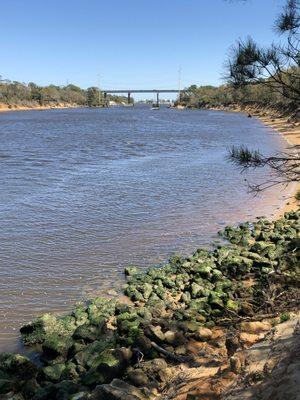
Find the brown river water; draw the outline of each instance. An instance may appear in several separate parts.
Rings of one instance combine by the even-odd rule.
[[[153,112],[147,107],[138,106],[131,108],[87,109],[7,112],[0,115],[0,352],[19,349],[18,330],[22,324],[47,311],[62,313],[70,310],[76,301],[104,293],[111,289],[119,290],[124,282],[123,267],[133,263],[142,267],[163,262],[173,253],[188,254],[200,246],[206,246],[218,239],[216,232],[229,223],[235,223],[261,215],[272,216],[280,207],[284,193],[272,190],[254,198],[247,193],[245,177],[226,160],[228,146],[244,144],[268,153],[284,149],[285,143],[282,138],[254,118],[250,119],[241,114],[212,111],[162,109]],[[246,178],[255,182],[267,177],[267,171],[257,170]]]

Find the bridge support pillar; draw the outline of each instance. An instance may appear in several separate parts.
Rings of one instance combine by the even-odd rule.
[[[131,94],[132,93],[128,92],[128,104],[130,104],[131,100]]]
[[[104,107],[109,107],[109,103],[107,99],[107,94],[108,93],[104,92]]]
[[[157,107],[159,107],[159,92],[157,92]]]

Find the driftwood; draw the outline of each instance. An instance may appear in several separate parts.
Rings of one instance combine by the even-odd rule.
[[[171,352],[166,350],[155,343],[156,342],[151,341],[151,343],[152,347],[160,353],[164,355],[170,359],[171,360],[182,363],[190,361],[190,357],[187,357],[179,356]]]

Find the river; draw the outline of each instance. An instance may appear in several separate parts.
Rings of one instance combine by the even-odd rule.
[[[25,322],[46,311],[64,312],[80,299],[106,293],[110,289],[119,290],[124,282],[123,267],[132,263],[142,267],[163,262],[173,253],[186,254],[217,239],[216,232],[226,224],[253,218],[259,215],[269,216],[279,208],[283,194],[271,189],[258,198],[248,195],[244,176],[226,160],[227,148],[233,145],[246,145],[268,153],[283,149],[285,144],[282,138],[254,118],[250,119],[243,114],[214,111],[161,109],[155,112],[145,105],[130,108],[83,109],[8,112],[0,114],[0,225],[0,351],[16,350],[18,346],[18,329]],[[255,182],[266,178],[267,171],[258,170],[246,177]]]

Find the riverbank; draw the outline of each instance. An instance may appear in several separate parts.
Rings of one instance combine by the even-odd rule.
[[[70,315],[61,318],[46,314],[21,328],[23,343],[40,354],[40,365],[36,366],[24,356],[5,354],[0,355],[0,393],[3,399],[12,399],[13,394],[18,394],[18,399],[99,400],[195,399],[200,400],[218,398],[223,391],[233,389],[237,383],[252,386],[274,372],[282,358],[275,357],[272,364],[263,363],[255,370],[247,370],[247,348],[264,339],[272,341],[271,337],[281,325],[290,319],[295,322],[299,308],[299,211],[287,214],[273,223],[262,218],[252,223],[244,223],[237,227],[226,227],[220,234],[231,243],[208,250],[199,249],[187,258],[174,257],[163,267],[150,267],[145,274],[134,267],[126,267],[127,283],[124,292],[129,300],[123,304],[116,298],[96,298],[78,305]],[[257,352],[262,355],[262,350],[258,347]]]
[[[33,104],[31,105],[26,106],[20,105],[8,105],[1,103],[0,104],[0,112],[16,111],[37,110],[61,109],[74,108],[79,108],[83,107],[82,105],[78,105],[74,103],[53,103],[46,105]]]
[[[273,110],[267,109],[260,109],[257,107],[248,107],[245,111],[252,115],[256,117],[263,123],[272,129],[278,132],[287,142],[289,146],[289,149],[293,148],[296,146],[300,146],[300,125],[299,110],[297,117],[292,115],[283,115]],[[284,205],[283,209],[281,210],[281,214],[293,210],[297,209],[299,202],[295,199],[295,195],[300,189],[300,183],[295,183],[291,185],[291,197]],[[300,151],[298,150],[292,150],[295,151]]]
[[[300,144],[300,110],[292,112],[282,111],[268,107],[263,107],[256,105],[248,105],[242,106],[235,104],[236,105],[208,107],[210,110],[225,111],[243,113],[249,116],[258,118],[262,123],[279,133],[284,138],[288,144],[288,150],[297,151],[299,152],[299,148]],[[300,189],[300,183],[295,183],[291,184],[290,197],[285,201],[281,210],[276,214],[276,218],[282,215],[286,212],[292,211],[297,209],[300,203],[295,199],[295,195]]]

